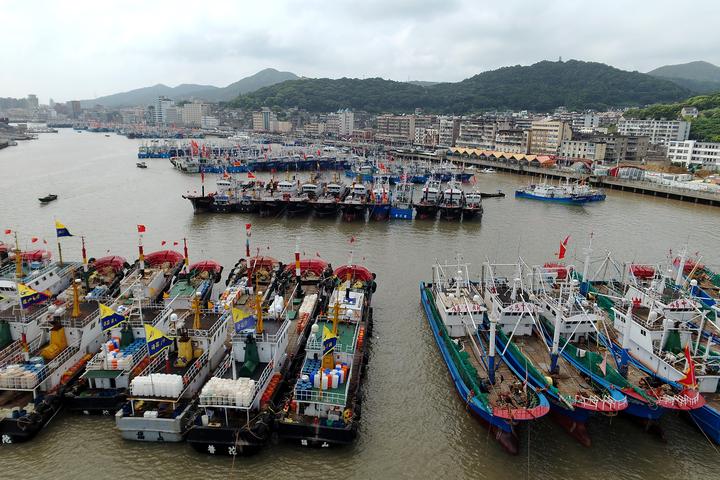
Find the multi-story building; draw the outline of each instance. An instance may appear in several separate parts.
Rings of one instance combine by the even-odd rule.
[[[440,117],[438,131],[438,145],[445,147],[453,147],[459,135],[460,118],[454,117]]]
[[[385,114],[377,116],[377,132],[374,138],[379,141],[400,142],[413,142],[415,135],[415,115],[397,115]]]
[[[263,107],[261,111],[253,112],[252,117],[252,127],[253,131],[268,132],[272,131],[272,124],[277,121],[277,117],[275,113],[271,111],[268,107]]]
[[[311,122],[304,125],[304,130],[307,135],[316,136],[322,136],[325,131],[325,123],[315,122]]]
[[[76,119],[80,117],[82,110],[80,101],[74,100],[69,102],[70,112],[71,116]]]
[[[200,127],[202,123],[202,118],[209,113],[207,105],[198,102],[194,102],[183,105],[181,114],[182,122],[185,126]]]
[[[165,108],[163,113],[164,113],[163,123],[167,125],[176,125],[182,122],[182,114],[181,109],[173,105]]]
[[[414,144],[419,146],[430,147],[435,147],[438,145],[439,137],[439,133],[438,129],[432,128],[415,128],[415,135]]]
[[[29,94],[27,98],[27,100],[28,108],[32,110],[38,108],[39,106],[39,101],[37,95],[33,94]]]
[[[201,121],[199,126],[204,129],[214,129],[218,127],[219,125],[219,121],[217,117],[206,115],[201,116]]]
[[[624,135],[645,136],[649,137],[650,143],[659,144],[666,144],[671,141],[684,141],[688,139],[691,125],[690,122],[682,120],[658,120],[652,119],[642,120],[621,118],[618,123],[618,133]]]
[[[572,138],[572,132],[568,123],[562,121],[542,120],[537,121],[533,121],[531,127],[529,137],[529,153],[534,154],[553,155],[557,155],[562,142]]]
[[[177,121],[177,112],[174,101],[168,98],[163,96],[159,96],[156,102],[155,109],[155,123],[159,125],[161,124],[176,123]],[[167,117],[168,115],[168,111],[171,107],[174,111],[174,117],[175,122],[169,122]]]
[[[343,136],[350,136],[353,134],[354,126],[354,113],[348,109],[344,109],[337,112],[338,120],[338,135]]]
[[[720,143],[712,142],[703,142],[692,140],[684,141],[670,141],[667,145],[668,149],[667,154],[669,161],[674,164],[679,164],[686,167],[699,166],[707,170],[720,171]]]
[[[615,134],[594,134],[582,136],[578,139],[590,142],[605,143],[605,154],[602,160],[604,164],[615,164],[622,163],[643,162],[647,156],[649,144],[648,137],[631,136]]]
[[[340,135],[340,127],[341,121],[340,116],[336,113],[331,113],[327,115],[325,125],[325,131],[329,134],[337,136]]]
[[[559,151],[559,156],[562,158],[573,159],[587,159],[602,163],[604,162],[606,153],[606,143],[601,141],[577,140],[564,140],[561,145]]]
[[[494,149],[502,152],[527,154],[528,152],[529,131],[517,129],[501,129],[497,131],[495,139],[495,145]]]
[[[498,128],[497,123],[493,120],[487,120],[480,118],[463,118],[460,123],[459,130],[459,134],[455,144],[459,146],[484,149],[495,149],[495,139]]]

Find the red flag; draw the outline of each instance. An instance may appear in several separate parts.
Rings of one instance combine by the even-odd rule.
[[[693,389],[697,387],[695,372],[695,365],[690,352],[689,345],[686,345],[684,351],[687,363],[687,367],[683,374],[685,374],[683,378],[679,380],[678,384],[679,383]]]
[[[317,155],[320,156],[321,156],[321,151],[319,148],[317,151]]]
[[[145,225],[141,224],[139,224],[138,223],[137,228],[138,233],[143,233],[147,230],[146,229]]]
[[[567,247],[567,243],[568,243],[570,237],[566,236],[564,240],[561,242],[560,247],[558,254],[558,259],[564,259],[566,254]]]
[[[161,246],[165,246],[167,242],[164,240],[162,241],[161,242]]]
[[[247,178],[250,179],[256,179],[256,177],[252,172],[248,172],[247,174]]]
[[[204,171],[202,168],[200,172],[201,178],[201,183],[204,183],[205,175],[204,176]]]
[[[11,229],[7,229],[3,232],[7,235],[11,234],[12,232],[12,230]]]
[[[32,237],[31,239],[31,243],[35,243],[39,240],[38,237]]]
[[[471,178],[471,183],[474,185],[478,184],[477,183],[477,178],[473,175]]]
[[[174,246],[178,246],[179,244],[179,242],[175,241],[173,243]]]
[[[351,236],[349,243],[352,244],[356,241],[356,237],[355,236]]]
[[[246,223],[245,226],[246,230],[250,230],[251,228],[251,223]]]

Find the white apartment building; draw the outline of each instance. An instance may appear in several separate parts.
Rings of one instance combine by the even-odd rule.
[[[350,136],[353,134],[354,126],[354,113],[347,109],[338,111],[338,134],[341,136]]]
[[[672,141],[677,141],[682,142],[688,139],[691,125],[690,122],[679,120],[658,120],[652,119],[642,120],[621,118],[618,123],[618,133],[624,135],[645,136],[649,137],[650,143],[659,144],[665,144]]]
[[[703,169],[720,171],[720,143],[712,142],[701,142],[693,140],[687,140],[685,141],[670,141],[668,144],[668,151],[667,155],[670,162],[676,164],[681,164],[687,167],[694,165],[702,166]]]
[[[252,117],[252,127],[253,131],[268,132],[272,131],[273,122],[277,122],[277,118],[276,114],[266,107],[263,107],[261,111],[253,112]]]
[[[160,96],[157,100],[155,107],[154,118],[156,124],[165,124],[169,123],[167,117],[167,110],[175,107],[174,101],[166,97]],[[175,111],[175,117],[177,117],[177,111]],[[177,121],[177,118],[174,119]]]

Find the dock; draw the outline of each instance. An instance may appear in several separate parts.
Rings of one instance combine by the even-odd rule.
[[[693,203],[720,207],[720,193],[679,188],[652,182],[632,180],[606,176],[590,175],[568,169],[535,166],[512,160],[502,161],[489,158],[446,155],[433,155],[429,153],[394,151],[395,157],[402,160],[411,161],[422,161],[436,163],[449,161],[458,165],[471,166],[483,168],[492,168],[498,171],[520,175],[526,175],[561,180],[577,180],[584,179],[595,187],[616,190]]]

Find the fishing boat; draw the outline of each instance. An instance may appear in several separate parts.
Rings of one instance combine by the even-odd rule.
[[[333,215],[337,214],[340,209],[340,202],[344,200],[349,191],[347,186],[345,184],[338,181],[334,181],[323,185],[322,189],[316,197],[309,202],[312,207],[315,214],[321,217]]]
[[[390,200],[389,183],[385,183],[377,182],[371,190],[368,206],[369,215],[371,219],[381,221],[390,219],[391,200]]]
[[[534,301],[534,288],[540,280],[529,273],[530,287],[526,288],[523,273],[528,273],[522,262],[512,265],[485,264],[481,277],[481,291],[489,310],[488,315],[496,320],[500,327],[497,337],[497,346],[511,370],[521,378],[525,378],[536,388],[544,392],[549,401],[554,418],[568,433],[585,446],[590,446],[591,440],[586,424],[592,414],[615,414],[627,408],[628,404],[626,396],[619,390],[594,381],[579,370],[561,354],[567,344],[560,344],[560,331],[566,328],[562,323],[561,311],[556,312],[554,333],[550,346],[546,341],[546,333],[543,324],[539,318],[540,308]]]
[[[365,218],[365,213],[368,206],[368,189],[363,183],[353,183],[347,196],[343,200],[339,202],[342,216],[345,221],[351,221],[359,219],[364,220]]]
[[[481,173],[486,174],[491,174],[496,173],[496,170],[492,168],[484,168],[480,170]]]
[[[440,182],[436,180],[428,180],[422,190],[420,200],[413,205],[417,213],[417,217],[421,219],[434,219],[436,216],[439,208],[438,204],[440,197]]]
[[[2,415],[0,422],[0,443],[6,444],[26,442],[34,438],[61,410],[63,393],[81,374],[86,363],[100,347],[101,329],[98,319],[98,304],[94,301],[85,301],[80,295],[81,279],[76,279],[72,285],[70,294],[59,297],[39,313],[39,335],[29,340],[25,333],[21,339],[21,349],[4,354],[0,363],[0,411]]]
[[[542,417],[549,411],[549,404],[545,396],[512,373],[505,362],[497,355],[495,346],[496,322],[486,323],[486,310],[476,284],[470,281],[467,266],[459,261],[456,265],[433,265],[433,283],[420,283],[422,303],[436,342],[455,385],[457,393],[473,414],[488,428],[503,448],[511,454],[518,454],[519,440],[516,430],[522,423]]]
[[[122,280],[119,287],[122,293],[121,298],[125,300],[141,300],[151,302],[160,300],[184,265],[184,256],[178,252],[171,250],[161,250],[145,255],[141,251],[138,259],[129,270]]]
[[[272,181],[268,183],[258,198],[253,199],[260,217],[266,217],[277,216],[284,212],[288,205],[290,198],[296,191],[296,184],[288,180],[276,182]]]
[[[477,218],[482,219],[483,212],[482,199],[483,198],[481,193],[474,189],[473,190],[464,194],[464,204],[462,207],[462,216],[463,220],[469,220]]]
[[[332,270],[328,271],[326,262],[318,259],[301,260],[297,251],[296,263],[274,271],[272,280],[266,287],[254,289],[253,294],[248,293],[232,306],[233,314],[232,349],[211,379],[204,385],[199,398],[200,414],[188,433],[187,440],[197,451],[214,455],[250,455],[257,452],[269,441],[273,428],[275,412],[281,410],[283,395],[287,393],[287,385],[297,377],[302,363],[305,340],[319,307],[327,303],[327,293],[323,287],[332,278]],[[241,282],[246,286],[253,286],[252,277],[244,277]]]
[[[414,185],[410,182],[406,181],[402,181],[396,185],[391,201],[390,218],[399,219],[412,220],[413,216],[413,203]],[[403,180],[408,177],[404,174],[403,174]]]
[[[143,162],[136,162],[137,169],[138,168],[144,169],[148,168],[146,162],[142,161]]]
[[[124,439],[148,442],[179,442],[183,440],[195,417],[195,398],[208,377],[220,364],[225,354],[225,344],[230,322],[230,313],[219,306],[203,305],[198,297],[188,309],[175,307],[171,304],[165,309],[171,309],[167,332],[144,324],[148,354],[151,359],[143,371],[132,379],[127,400],[115,415],[116,426]]]
[[[145,369],[151,360],[148,354],[145,324],[162,331],[167,330],[169,319],[174,310],[159,303],[148,303],[139,298],[135,301],[116,301],[101,308],[100,321],[104,335],[101,350],[88,361],[80,378],[63,392],[63,406],[72,413],[87,415],[114,415],[127,400],[131,380]]]
[[[580,292],[579,280],[568,274],[558,275],[544,267],[536,267],[536,278],[540,278],[540,288],[537,295],[546,341],[551,347],[556,329],[553,318],[558,310],[563,317],[560,322],[563,328],[560,334],[561,354],[572,364],[595,382],[621,391],[628,398],[628,408],[622,412],[635,419],[648,431],[664,436],[659,420],[667,410],[686,411],[701,407],[704,402],[697,392],[691,392],[687,389],[680,391],[667,383],[657,381],[633,365],[623,362],[622,357],[616,357],[611,345],[607,341],[607,331],[601,311],[590,304]]]
[[[280,439],[301,444],[305,446],[326,447],[352,443],[356,437],[361,416],[362,386],[365,367],[368,361],[368,342],[372,332],[372,317],[371,298],[376,287],[374,274],[362,266],[351,264],[339,267],[333,273],[338,280],[328,302],[327,315],[318,315],[310,328],[300,375],[295,382],[285,408],[278,414],[277,429]]]
[[[163,295],[165,305],[173,304],[174,308],[189,308],[194,300],[198,299],[205,305],[211,298],[214,284],[220,281],[223,269],[222,265],[212,260],[205,260],[191,264],[181,272],[179,272],[169,288]]]
[[[578,205],[605,200],[606,196],[602,190],[595,189],[586,184],[568,184],[554,185],[544,183],[540,184],[532,184],[526,187],[516,190],[515,197],[537,200]]]
[[[316,183],[308,182],[301,185],[296,194],[289,197],[287,208],[287,213],[294,216],[304,214],[309,212],[311,208],[311,201],[317,198],[320,188]]]
[[[678,278],[673,281],[671,268],[656,275],[649,286],[627,283],[621,297],[614,297],[610,306],[613,329],[608,333],[614,349],[625,362],[631,362],[657,380],[668,384],[692,399],[696,399],[693,391],[699,392],[705,403],[698,408],[687,409],[694,424],[709,438],[716,443],[720,443],[720,394],[717,387],[720,382],[720,350],[717,345],[720,330],[711,310],[703,308],[700,300],[682,289],[682,267],[678,273]]]
[[[459,220],[462,215],[465,202],[465,196],[459,181],[451,180],[447,185],[446,189],[442,191],[438,204],[441,218],[449,220]]]
[[[47,195],[39,198],[39,201],[44,204],[51,202],[57,199],[59,197],[55,194],[49,194]]]
[[[496,191],[498,192],[481,192],[480,194],[482,198],[503,198],[505,197],[505,193],[500,190]]]

